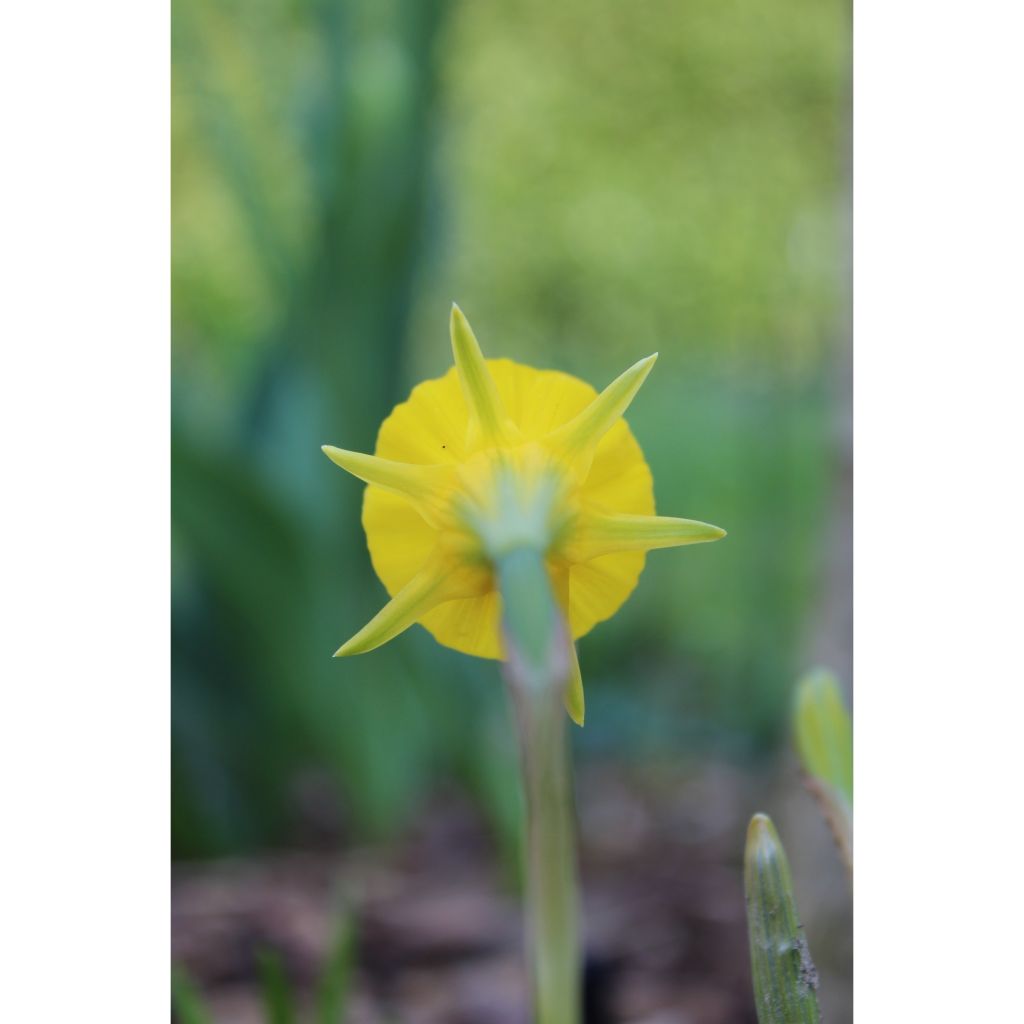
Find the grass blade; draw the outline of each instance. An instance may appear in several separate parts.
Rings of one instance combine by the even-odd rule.
[[[175,967],[172,973],[172,1005],[177,1018],[180,1024],[213,1024],[212,1018],[198,990],[183,968]]]
[[[296,1020],[292,995],[280,957],[274,950],[262,950],[258,957],[260,977],[264,1003],[265,1017],[267,1024],[295,1024]]]
[[[347,913],[340,917],[334,942],[317,990],[316,1002],[317,1024],[342,1024],[345,1018],[355,956],[356,940],[354,915]]]

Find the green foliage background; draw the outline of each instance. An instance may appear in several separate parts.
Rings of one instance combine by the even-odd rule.
[[[642,354],[662,354],[629,419],[653,467],[660,510],[722,524],[731,535],[719,545],[654,554],[624,611],[581,643],[589,723],[575,738],[583,757],[715,754],[751,761],[775,749],[820,603],[846,384],[849,10],[840,0],[680,0],[479,3],[409,0],[176,0],[173,9],[173,837],[176,856],[204,856],[299,841],[300,809],[312,785],[334,793],[357,835],[390,835],[443,782],[471,793],[503,836],[515,825],[506,710],[496,667],[439,648],[419,627],[371,656],[334,662],[330,653],[384,602],[359,529],[360,487],[322,458],[321,442],[372,451],[377,424],[416,381],[448,367],[447,311],[457,298],[489,353],[571,371],[600,387]]]

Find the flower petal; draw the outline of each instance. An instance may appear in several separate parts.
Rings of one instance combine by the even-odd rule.
[[[421,624],[441,643],[453,649],[473,656],[491,659],[503,659],[504,653],[500,628],[501,606],[500,597],[496,590],[478,596],[450,601],[440,605],[425,616]]]
[[[470,432],[476,443],[483,441],[498,443],[517,439],[518,432],[506,412],[494,380],[484,358],[478,342],[467,320],[457,305],[453,304],[450,325],[451,340],[454,358],[461,386],[470,415]]]
[[[580,462],[584,473],[589,468],[591,456],[598,443],[611,428],[623,415],[645,380],[657,358],[657,353],[639,361],[613,381],[585,408],[571,420],[548,436],[548,444],[553,450],[560,451],[567,461]]]
[[[452,471],[448,466],[434,465],[414,465],[341,449],[330,445],[323,445],[322,450],[334,463],[359,479],[410,499],[428,522],[435,522],[444,504],[444,493],[452,478]]]
[[[572,563],[586,562],[616,552],[641,551],[714,541],[725,536],[726,532],[716,526],[693,520],[664,516],[585,513],[577,522],[577,528],[564,553]]]
[[[572,720],[581,727],[584,725],[585,713],[585,699],[581,672],[576,645],[570,638],[569,643],[569,671],[564,700],[566,710]],[[556,598],[568,622],[570,615],[570,571],[563,566],[552,570],[552,583]]]
[[[615,614],[636,587],[646,561],[646,554],[641,551],[618,552],[583,563],[573,564],[570,571],[571,581],[570,623],[573,636],[578,639],[586,634],[598,623],[606,620]]]
[[[455,367],[442,377],[420,383],[382,424],[376,447],[376,455],[406,463],[459,465],[472,454],[466,445],[468,411]],[[525,439],[543,442],[553,430],[567,423],[599,396],[589,384],[560,371],[540,370],[505,359],[486,360],[504,406]],[[415,576],[434,547],[437,534],[404,496],[370,485],[364,494],[363,523],[374,568],[392,597]],[[641,450],[625,419],[619,419],[597,444],[591,469],[579,492],[585,506],[629,514],[654,514],[655,506],[651,476]],[[626,551],[572,567],[572,598],[568,612],[572,635],[577,639],[616,612],[635,587],[644,563],[644,553]],[[497,592],[447,600],[426,613],[420,622],[441,644],[474,656],[501,659],[500,602]]]
[[[570,672],[565,697],[565,708],[571,719],[580,727],[584,726],[585,712],[585,701],[582,677],[575,643],[570,642]]]
[[[431,558],[416,576],[385,605],[369,623],[336,651],[334,657],[365,653],[380,646],[402,633],[437,605],[458,595],[451,588],[452,573],[440,560]]]

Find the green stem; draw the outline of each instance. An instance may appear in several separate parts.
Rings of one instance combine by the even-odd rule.
[[[520,743],[522,780],[527,809],[526,850],[527,951],[534,997],[536,1024],[578,1024],[580,1017],[580,958],[573,798],[563,699],[568,672],[566,629],[557,610],[542,555],[522,547],[501,558],[496,566],[504,604],[505,637],[507,649],[506,676],[516,709]]]
[[[579,1016],[580,961],[577,928],[578,906],[570,765],[566,741],[566,716],[560,699],[553,703],[516,692],[524,791],[527,805],[527,877],[526,882],[528,950],[534,994],[537,1024],[577,1024]]]

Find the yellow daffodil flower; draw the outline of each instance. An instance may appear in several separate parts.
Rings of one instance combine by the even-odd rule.
[[[553,588],[574,640],[616,612],[636,586],[648,550],[717,540],[726,532],[703,522],[655,515],[652,477],[642,452],[623,415],[656,361],[656,354],[639,361],[600,392],[565,372],[537,369],[505,359],[486,359],[463,313],[452,306],[451,337],[455,365],[441,378],[420,383],[381,425],[374,456],[325,445],[323,450],[334,463],[366,482],[362,517],[372,564],[392,600],[335,654],[341,656],[370,652],[419,621],[441,644],[483,658],[502,658],[501,608],[492,568],[503,547],[529,543],[543,552]],[[566,706],[576,722],[583,723],[583,696],[574,649]]]

